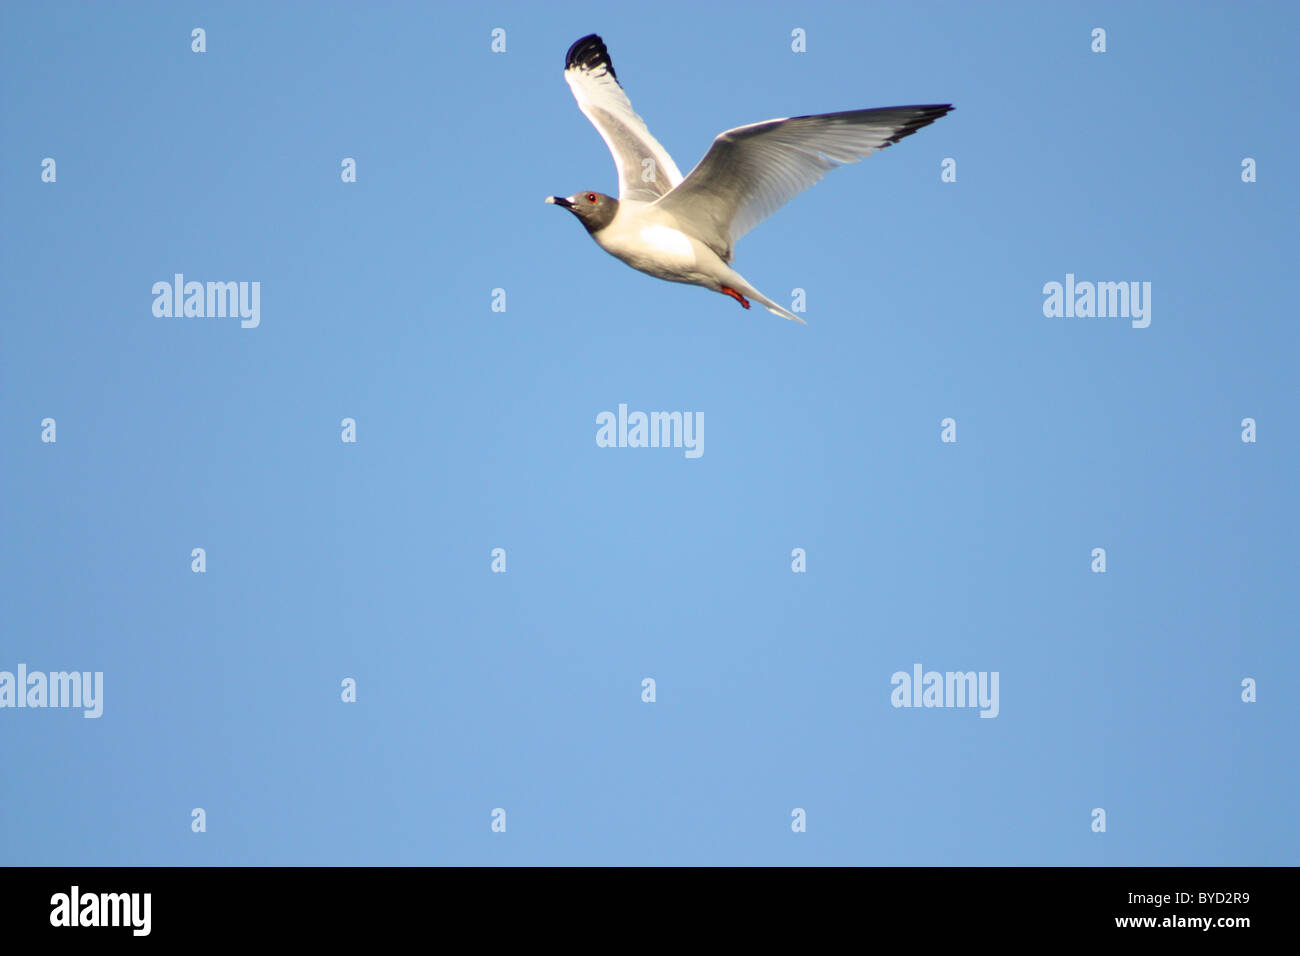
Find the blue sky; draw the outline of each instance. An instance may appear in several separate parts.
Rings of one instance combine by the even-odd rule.
[[[14,864],[1297,864],[1296,845],[1296,421],[1294,75],[1295,8],[1283,4],[717,5],[610,5],[6,4],[0,14],[3,322],[0,326],[0,670],[104,672],[103,716],[53,709],[0,709],[0,863]],[[779,303],[805,289],[807,328],[703,290],[651,280],[602,253],[545,195],[617,189],[611,159],[561,79],[565,48],[589,31],[603,35],[632,103],[685,171],[722,129],[777,116],[918,103],[955,103],[950,116],[806,192],[737,244],[736,269]],[[705,452],[596,447],[596,415],[619,407],[703,413]],[[262,321],[155,317],[151,287],[178,272],[195,281],[259,281]],[[1151,323],[1044,316],[1044,284],[1081,280],[1151,282]],[[924,669],[999,673],[1000,710],[891,707],[892,674]],[[342,158],[357,160],[357,182],[341,182]]]

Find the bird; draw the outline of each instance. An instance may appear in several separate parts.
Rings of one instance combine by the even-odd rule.
[[[618,198],[592,189],[544,200],[572,212],[601,248],[635,269],[664,280],[701,286],[730,297],[748,311],[752,298],[774,314],[806,325],[805,321],[767,297],[730,267],[736,242],[792,198],[821,180],[830,169],[865,158],[930,124],[953,109],[951,104],[887,107],[772,119],[720,132],[698,164],[685,177],[633,108],[617,77],[607,47],[599,35],[590,34],[575,41],[566,52],[564,77],[580,108],[612,152],[619,180]]]

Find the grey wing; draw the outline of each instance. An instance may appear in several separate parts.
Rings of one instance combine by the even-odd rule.
[[[611,151],[619,176],[619,198],[652,202],[667,194],[682,181],[682,175],[666,150],[650,133],[644,121],[633,109],[617,78],[606,48],[600,37],[593,34],[576,41],[566,55],[565,78],[581,110],[591,122]]]
[[[868,109],[770,120],[725,131],[717,137],[702,160],[679,185],[656,203],[657,207],[670,213],[729,262],[734,242],[799,193],[819,182],[830,169],[865,158],[940,118],[953,108],[945,104]]]

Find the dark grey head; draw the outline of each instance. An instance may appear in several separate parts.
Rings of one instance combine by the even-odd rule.
[[[619,201],[612,197],[595,191],[585,191],[566,198],[553,196],[547,198],[546,202],[566,208],[578,218],[590,233],[598,232],[610,224],[617,214]]]

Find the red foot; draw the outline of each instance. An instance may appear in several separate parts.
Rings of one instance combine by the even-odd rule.
[[[724,285],[719,289],[722,293],[735,299],[741,306],[747,310],[751,307],[750,302],[742,295],[733,289]]]

